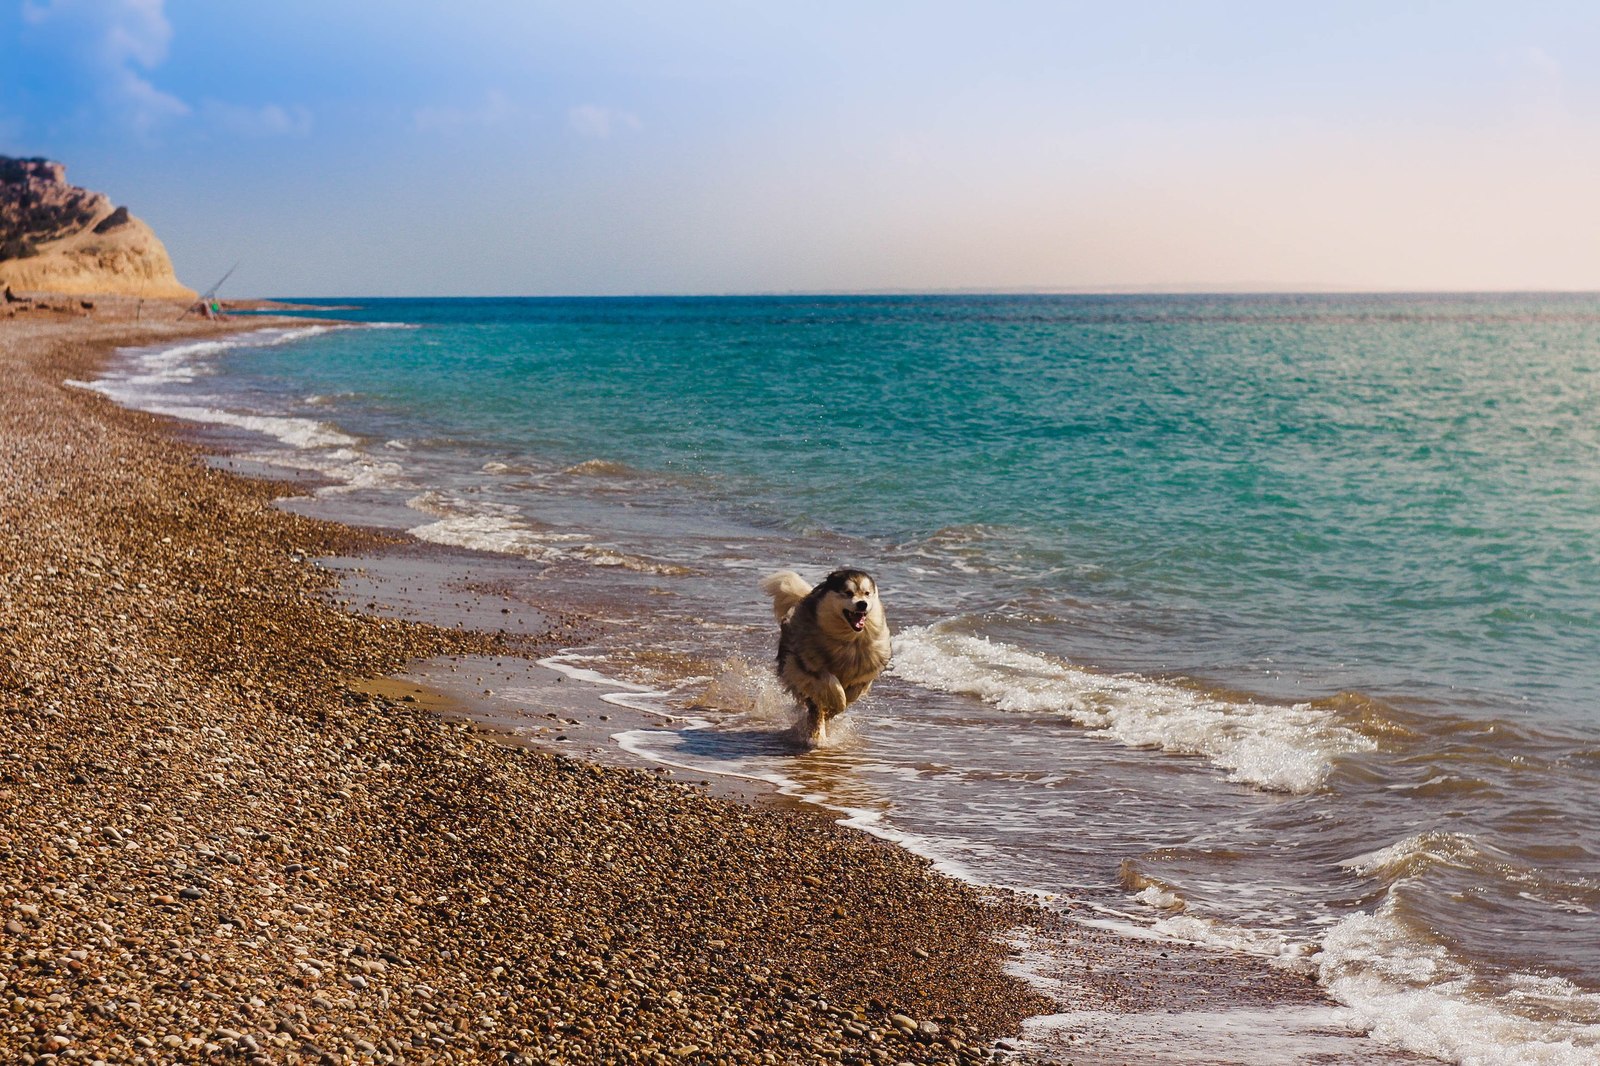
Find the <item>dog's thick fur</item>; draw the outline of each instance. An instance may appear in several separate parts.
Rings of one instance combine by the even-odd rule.
[[[808,741],[814,746],[827,740],[827,723],[865,694],[892,656],[890,631],[874,579],[865,571],[840,568],[814,588],[792,571],[779,571],[762,580],[761,590],[772,598],[774,615],[781,627],[776,665],[780,681],[808,712],[805,727]]]

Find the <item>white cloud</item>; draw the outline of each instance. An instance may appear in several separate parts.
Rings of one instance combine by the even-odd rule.
[[[413,125],[418,132],[435,133],[453,133],[470,127],[487,127],[497,125],[513,117],[516,113],[516,109],[501,90],[495,89],[487,91],[482,105],[471,108],[461,108],[445,106],[429,106],[417,109],[413,114]]]
[[[149,72],[165,61],[172,31],[160,0],[24,0],[21,17],[28,26],[53,38],[66,60],[77,64],[89,78],[106,105],[136,131],[145,134],[167,120],[188,115],[191,109],[179,98],[156,87],[141,71]]]
[[[131,71],[125,69],[116,73],[108,83],[110,102],[121,110],[134,130],[141,133],[148,133],[169,119],[180,118],[192,113],[190,107],[178,98],[155,87],[150,81]]]
[[[206,100],[202,105],[202,116],[214,126],[230,133],[248,137],[304,136],[310,133],[312,126],[312,115],[306,108],[298,106],[285,107],[275,104],[268,104],[257,107],[233,104],[215,100]]]
[[[570,109],[568,113],[569,124],[582,136],[594,139],[607,139],[618,129],[639,130],[642,124],[634,114],[594,104],[583,104]]]

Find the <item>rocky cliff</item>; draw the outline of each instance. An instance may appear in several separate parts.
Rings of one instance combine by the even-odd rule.
[[[41,159],[16,159],[0,156],[0,285],[23,291],[81,294],[118,294],[162,298],[194,298],[196,293],[176,280],[168,253],[150,228],[103,195],[67,183],[64,165]]]

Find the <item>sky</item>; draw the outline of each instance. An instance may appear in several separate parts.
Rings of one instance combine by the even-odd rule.
[[[1027,2],[661,3],[363,0],[0,0],[0,154],[56,158],[74,182],[105,193],[156,228],[184,281],[202,291],[238,262],[223,295],[520,295],[910,291],[1371,291],[1600,290],[1600,6],[1589,2]]]

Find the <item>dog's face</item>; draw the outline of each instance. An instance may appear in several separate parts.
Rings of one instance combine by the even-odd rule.
[[[829,575],[822,585],[823,595],[818,605],[819,617],[830,620],[841,619],[852,631],[861,632],[865,630],[870,616],[881,617],[882,611],[874,578],[862,570],[839,570]]]

